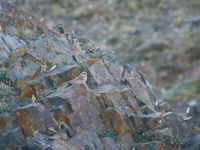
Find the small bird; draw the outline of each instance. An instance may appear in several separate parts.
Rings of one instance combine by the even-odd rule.
[[[32,95],[32,103],[36,103],[34,102],[37,100],[35,96],[36,95]]]
[[[45,63],[41,65],[41,72],[45,72],[46,71],[48,67],[47,67],[46,63]]]
[[[82,72],[80,75],[71,81],[72,85],[73,83],[76,84],[86,84],[87,78],[87,73],[86,72]]]

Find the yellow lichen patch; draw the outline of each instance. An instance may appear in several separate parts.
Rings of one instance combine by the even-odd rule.
[[[16,83],[16,85],[17,89],[21,90],[25,88],[26,86],[25,81],[21,80],[17,80]]]
[[[55,114],[55,119],[59,122],[65,122],[65,116],[64,112],[60,112],[62,111],[59,112]]]
[[[27,49],[24,47],[20,48],[18,48],[13,51],[12,50],[11,57],[15,58],[13,57],[16,57],[23,56],[25,53]]]
[[[74,79],[78,76],[79,76],[81,72],[79,67],[74,67],[70,69],[68,73],[65,74],[64,79],[65,81],[69,81]]]
[[[34,91],[32,88],[33,87],[28,86],[26,87],[21,91],[20,96],[22,98],[32,98],[32,94],[33,96],[35,92]]]

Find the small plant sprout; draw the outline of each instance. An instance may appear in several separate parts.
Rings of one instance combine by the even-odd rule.
[[[32,103],[35,103],[36,99],[35,95],[32,95]]]

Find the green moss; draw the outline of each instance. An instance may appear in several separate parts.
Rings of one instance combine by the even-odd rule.
[[[8,91],[7,91],[0,89],[0,99],[4,97],[8,94]]]
[[[141,143],[146,142],[153,141],[157,139],[156,137],[151,135],[151,136],[146,133],[148,132],[144,129],[139,131],[134,130],[133,129],[132,134],[137,143]]]
[[[26,0],[16,0],[15,3],[18,8],[20,8],[24,5],[25,1]]]
[[[112,44],[117,44],[119,40],[118,38],[119,37],[114,35],[109,39],[109,43]]]
[[[50,7],[51,11],[53,16],[56,17],[60,14],[61,6],[58,4],[52,4]]]
[[[175,134],[172,133],[172,135],[168,135],[157,132],[156,131],[158,130],[149,130],[143,129],[139,131],[133,130],[132,129],[132,134],[134,138],[137,143],[143,143],[148,142],[157,141],[169,144],[170,145],[177,147],[179,147],[181,143],[181,137],[180,139],[179,135]]]
[[[9,112],[13,110],[12,106],[7,104],[0,104],[0,114],[5,112]]]
[[[198,0],[191,0],[189,4],[192,6],[190,7],[200,7],[200,1]]]
[[[174,136],[171,142],[171,144],[175,146],[176,147],[180,147],[181,143],[181,138],[177,135],[175,136]]]
[[[0,81],[3,81],[6,77],[6,76],[5,72],[0,72]]]
[[[179,83],[175,85],[169,89],[165,91],[162,92],[162,96],[164,100],[169,101],[167,102],[172,103],[174,98],[177,97],[180,99],[185,100],[191,100],[198,99],[199,97],[198,90],[200,87],[200,82],[194,82],[184,81],[186,82]]]

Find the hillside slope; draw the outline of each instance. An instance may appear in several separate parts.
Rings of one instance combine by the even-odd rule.
[[[87,150],[94,149],[123,149],[127,150],[132,149],[158,150],[163,149],[180,149],[181,147],[187,149],[188,145],[192,143],[194,149],[199,147],[199,136],[194,136],[200,131],[191,124],[189,119],[186,114],[178,115],[172,112],[167,103],[159,100],[155,95],[150,85],[141,72],[130,66],[122,65],[112,51],[104,51],[96,47],[88,40],[82,36],[74,32],[64,32],[63,28],[58,26],[56,32],[50,30],[41,22],[34,17],[24,12],[17,9],[12,5],[5,1],[0,0],[0,46],[0,136],[0,149],[64,149],[75,150],[83,149]]]

